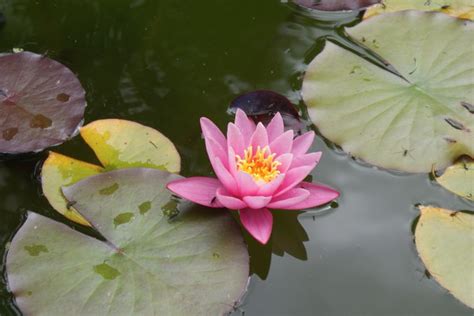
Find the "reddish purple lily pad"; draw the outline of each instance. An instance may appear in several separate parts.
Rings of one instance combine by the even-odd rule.
[[[75,133],[82,122],[86,105],[85,92],[76,76],[65,66],[44,56],[28,52],[0,55],[0,153],[9,154],[15,154],[40,151],[46,148],[63,143]]]
[[[293,0],[294,3],[300,6],[305,7],[311,9],[325,11],[331,11],[362,10],[370,6],[381,2],[381,0]]]
[[[256,122],[261,122],[265,124],[269,123],[273,117],[278,111],[282,116],[286,128],[290,128],[297,131],[301,130],[302,126],[299,114],[294,105],[285,96],[269,90],[257,90],[239,96],[232,101],[228,109],[233,113],[235,113],[237,109],[241,109]]]

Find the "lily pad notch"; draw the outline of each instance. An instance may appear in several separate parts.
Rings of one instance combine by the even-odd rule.
[[[433,175],[435,179],[441,186],[455,194],[471,201],[474,201],[474,161],[470,159],[465,159],[467,160],[462,160],[447,168],[442,175],[438,176],[433,170]]]
[[[81,136],[94,152],[102,165],[99,166],[71,158],[52,151],[43,165],[41,175],[43,193],[55,210],[72,220],[83,225],[90,224],[75,211],[74,206],[65,200],[61,191],[61,187],[71,185],[90,176],[118,169],[142,167],[164,170],[179,174],[181,159],[173,143],[166,137],[155,129],[130,121],[115,119],[103,119],[88,124],[80,129]]]
[[[344,151],[369,163],[383,168],[409,172],[430,172],[434,164],[437,169],[444,169],[462,155],[474,156],[474,115],[466,105],[474,105],[474,66],[471,47],[465,44],[474,42],[474,23],[457,19],[441,13],[429,13],[418,11],[405,11],[378,15],[346,30],[351,37],[384,59],[399,73],[401,77],[377,66],[345,49],[327,41],[325,48],[309,65],[303,82],[302,95],[307,106],[309,115],[324,137],[342,147]]]
[[[218,212],[184,203],[179,205],[180,215],[170,222],[162,210],[172,199],[171,193],[165,188],[166,183],[180,177],[162,170],[143,168],[131,168],[112,171],[92,176],[64,189],[64,193],[68,200],[76,202],[75,207],[86,220],[105,238],[105,242],[82,234],[63,224],[34,213],[29,213],[27,220],[14,237],[7,255],[6,267],[10,289],[14,293],[17,305],[24,314],[62,316],[66,305],[70,314],[85,315],[125,314],[130,315],[223,315],[230,311],[246,290],[249,270],[249,257],[239,227],[230,214]],[[116,188],[104,194],[102,190],[112,187]]]

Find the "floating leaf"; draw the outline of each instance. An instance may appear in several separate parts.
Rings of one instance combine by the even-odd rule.
[[[180,157],[171,141],[156,130],[131,121],[115,119],[108,119],[95,121],[81,128],[80,133],[83,138],[94,151],[100,161],[107,170],[123,168],[140,167],[146,167],[155,168],[172,172],[179,172],[180,168]]]
[[[420,0],[383,0],[381,4],[377,4],[367,9],[363,18],[368,18],[379,14],[407,10],[436,11],[445,13],[449,15],[463,19],[467,19],[474,20],[474,0],[438,0],[434,1]]]
[[[292,0],[296,4],[307,8],[312,9],[324,11],[333,11],[356,10],[362,10],[370,6],[375,4],[380,3],[381,0]]]
[[[302,95],[308,107],[309,115],[324,136],[340,146],[347,152],[377,166],[411,172],[429,172],[434,164],[441,169],[463,154],[474,156],[473,130],[474,126],[474,115],[465,105],[474,104],[474,64],[472,60],[472,47],[468,43],[474,42],[474,24],[437,13],[426,13],[418,11],[406,11],[381,15],[367,20],[347,30],[352,37],[368,47],[391,64],[400,73],[401,77],[374,65],[362,58],[330,42],[326,43],[324,50],[309,65],[303,84]]]
[[[262,122],[265,124],[269,123],[270,121],[277,112],[280,112],[284,121],[286,127],[298,131],[302,130],[302,125],[299,114],[294,105],[284,96],[278,93],[268,90],[257,90],[240,95],[231,102],[229,109],[232,113],[235,113],[237,109],[241,109],[256,122]]]
[[[87,221],[79,214],[74,210],[73,205],[68,205],[61,192],[61,187],[70,185],[90,176],[103,172],[103,168],[98,166],[77,160],[54,152],[50,152],[49,156],[43,165],[41,175],[43,192],[46,197],[53,208],[71,220],[83,225],[89,225]]]
[[[474,200],[474,161],[461,161],[447,168],[443,174],[439,177],[435,177],[437,182],[442,186],[448,190],[460,196],[470,200]]]
[[[86,105],[85,92],[76,76],[62,64],[43,56],[28,52],[0,55],[0,153],[15,154],[40,151],[46,148],[63,143],[73,135],[82,122]]]
[[[84,225],[88,225],[87,221],[74,210],[74,205],[68,205],[61,192],[61,187],[70,185],[89,176],[115,169],[137,167],[143,167],[167,170],[174,173],[178,173],[180,169],[180,157],[176,149],[170,140],[156,130],[131,121],[112,119],[94,121],[80,129],[81,135],[94,151],[104,167],[94,165],[52,152],[42,166],[42,182],[43,192],[52,206],[60,213],[72,220]]]
[[[17,305],[24,314],[45,315],[64,315],[65,306],[69,315],[222,315],[229,311],[245,290],[248,278],[248,254],[239,227],[228,212],[218,212],[188,204],[180,205],[180,215],[170,222],[161,210],[172,198],[164,185],[178,176],[159,170],[142,168],[118,170],[90,177],[63,190],[68,199],[76,202],[75,207],[106,240],[101,241],[78,232],[65,225],[31,212],[12,241],[6,263],[9,286],[16,299]],[[109,195],[103,195],[100,190],[116,186],[116,190]],[[145,213],[140,212],[140,206],[148,202],[151,208]]]
[[[474,253],[473,249],[474,241],[474,216],[466,213],[452,211],[444,209],[428,206],[420,206],[421,216],[417,224],[415,232],[415,240],[417,249],[420,256],[427,269],[430,273],[440,284],[451,292],[454,296],[467,305],[474,309],[474,275],[473,271]]]

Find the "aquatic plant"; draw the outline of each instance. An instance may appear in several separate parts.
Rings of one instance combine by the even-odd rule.
[[[225,207],[232,210],[239,210],[240,220],[247,231],[262,244],[267,244],[271,234],[273,219],[269,209],[301,210],[325,204],[339,196],[337,191],[322,185],[302,181],[315,168],[321,157],[321,152],[308,152],[315,135],[312,130],[294,139],[294,132],[290,130],[285,132],[282,117],[278,112],[266,128],[261,122],[256,124],[241,110],[237,110],[235,123],[228,123],[227,139],[213,122],[206,118],[201,118],[201,125],[209,158],[217,178],[201,177],[194,177],[172,181],[166,186],[176,195],[202,205],[215,208]]]

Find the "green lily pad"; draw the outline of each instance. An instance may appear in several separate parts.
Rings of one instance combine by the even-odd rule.
[[[200,207],[188,203],[177,205],[181,214],[170,221],[162,210],[173,198],[165,187],[166,183],[180,176],[154,169],[137,168],[117,170],[93,176],[64,189],[65,196],[71,201],[76,201],[75,207],[105,239],[104,241],[87,236],[60,223],[34,213],[29,213],[26,221],[14,237],[7,255],[6,267],[10,290],[14,293],[17,305],[24,314],[45,315],[64,315],[65,307],[69,315],[222,315],[231,310],[234,303],[240,299],[248,282],[249,258],[239,227],[229,213]],[[117,187],[111,194],[103,194],[103,188]],[[145,204],[150,208],[142,213],[140,206]]]
[[[61,192],[61,187],[70,185],[92,175],[116,169],[139,167],[144,167],[158,169],[176,173],[180,172],[180,157],[175,147],[170,140],[156,130],[131,121],[112,119],[106,119],[93,122],[81,128],[80,134],[89,146],[93,149],[103,166],[98,166],[71,158],[57,153],[51,152],[48,158],[43,165],[41,174],[43,191],[46,197],[55,210],[64,215],[71,220],[84,225],[88,225],[87,221],[75,210],[73,205],[68,205]]]
[[[473,271],[474,253],[473,249],[474,241],[474,216],[466,213],[458,212],[454,212],[449,210],[427,206],[420,207],[421,212],[421,216],[416,226],[415,235],[416,248],[423,262],[430,273],[443,287],[447,289],[459,300],[470,307],[474,309],[474,275]]]
[[[438,0],[434,1],[420,0],[384,0],[382,3],[369,7],[365,13],[363,18],[368,18],[379,14],[407,10],[435,11],[442,12],[455,17],[472,20],[474,19],[474,0]]]
[[[436,181],[442,186],[448,190],[464,198],[474,201],[474,162],[470,161],[469,162],[461,161],[447,168],[441,176],[437,177],[435,176]]]
[[[342,147],[345,151],[372,164],[386,168],[410,172],[430,172],[433,165],[440,169],[448,166],[458,157],[464,154],[474,157],[474,109],[474,64],[472,60],[472,46],[466,43],[474,43],[474,24],[439,13],[427,13],[419,11],[406,11],[380,15],[365,21],[346,31],[356,40],[387,61],[401,76],[378,67],[351,52],[327,41],[325,49],[309,64],[303,84],[302,93],[310,117],[325,137]]]
[[[85,92],[76,76],[67,67],[47,57],[29,52],[21,52],[10,54],[0,54],[0,153],[9,154],[17,154],[31,152],[37,152],[49,147],[61,144],[75,134],[78,128],[82,123],[86,105]]]

